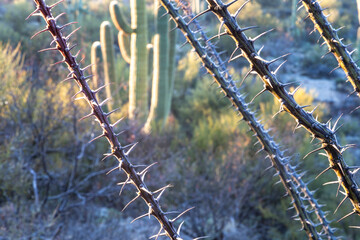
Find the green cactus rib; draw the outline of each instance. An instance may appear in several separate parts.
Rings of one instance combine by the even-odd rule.
[[[130,150],[125,152],[126,147],[123,147],[118,140],[113,128],[115,124],[110,124],[108,117],[110,113],[104,113],[101,107],[103,105],[98,103],[96,96],[97,90],[92,90],[87,83],[86,79],[90,78],[84,75],[85,68],[80,68],[75,56],[70,52],[71,48],[68,42],[69,37],[64,37],[61,30],[64,28],[57,25],[56,20],[51,13],[51,9],[62,1],[56,3],[50,6],[47,6],[44,0],[34,0],[36,7],[35,11],[29,15],[29,17],[35,14],[40,14],[47,24],[46,28],[35,34],[35,36],[43,32],[50,32],[56,44],[56,48],[51,48],[51,50],[58,50],[64,58],[60,63],[66,63],[70,72],[71,76],[76,82],[80,89],[79,93],[82,93],[93,111],[87,117],[94,116],[99,123],[104,133],[98,137],[106,137],[111,147],[111,152],[108,156],[113,156],[117,158],[119,165],[116,169],[121,169],[127,174],[128,179],[124,184],[133,184],[137,190],[137,196],[134,200],[141,197],[145,201],[149,208],[149,212],[140,217],[143,217],[153,215],[159,222],[161,226],[158,236],[161,235],[165,235],[173,240],[177,240],[181,239],[178,233],[173,226],[173,222],[179,218],[182,214],[175,218],[176,219],[169,220],[165,213],[161,208],[159,204],[159,198],[166,187],[157,191],[153,192],[149,190],[143,180],[144,174],[148,168],[146,168],[143,172],[139,173],[136,171],[135,166],[130,163],[128,155]],[[157,192],[160,192],[160,196],[154,197]]]
[[[329,124],[323,124],[319,122],[313,117],[312,112],[308,112],[294,100],[294,92],[290,93],[285,90],[287,85],[279,82],[276,76],[276,71],[272,72],[269,68],[269,65],[278,59],[271,61],[267,61],[261,58],[255,49],[253,44],[253,40],[249,40],[243,32],[250,28],[240,28],[234,17],[229,12],[226,5],[219,0],[207,0],[209,6],[209,10],[213,12],[218,18],[222,25],[226,27],[227,34],[231,36],[236,43],[237,49],[241,49],[243,57],[250,63],[252,71],[257,73],[264,83],[264,88],[263,92],[268,91],[274,95],[281,103],[280,112],[285,111],[295,118],[298,125],[303,127],[311,133],[313,137],[321,141],[322,146],[313,152],[323,149],[326,151],[330,165],[329,168],[333,170],[337,176],[339,185],[341,185],[345,192],[345,196],[350,199],[353,206],[353,210],[350,215],[355,213],[360,215],[360,196],[359,187],[354,178],[349,167],[344,160],[342,154],[347,148],[339,145],[336,136],[336,123],[332,129]]]
[[[360,98],[360,69],[356,63],[351,56],[353,52],[349,52],[346,45],[342,43],[341,39],[338,35],[338,29],[334,29],[327,19],[327,17],[323,14],[323,10],[318,1],[314,0],[302,0],[303,5],[308,13],[310,18],[314,24],[315,27],[318,31],[326,43],[330,52],[334,55],[339,65],[344,71],[347,76],[348,80],[354,88],[354,93],[357,92],[357,94]]]
[[[249,109],[242,96],[231,77],[227,72],[226,68],[221,64],[219,65],[212,60],[214,57],[216,61],[220,59],[214,48],[209,45],[203,46],[197,39],[194,33],[184,19],[170,1],[166,0],[161,0],[163,5],[183,33],[187,40],[193,47],[203,63],[205,67],[219,85],[223,92],[228,98],[242,116],[252,130],[271,160],[273,165],[278,172],[280,179],[286,190],[293,200],[292,202],[302,224],[310,239],[321,239],[321,236],[325,236],[329,239],[336,239],[333,233],[333,229],[329,225],[319,205],[300,177],[295,171],[295,168],[290,165],[289,158],[284,157],[279,147]],[[305,200],[307,200],[316,213],[322,227],[322,233],[317,233],[316,228],[317,224],[313,223],[306,208]],[[300,196],[300,191],[304,193],[305,198]],[[196,29],[197,33],[201,32],[201,29]],[[204,36],[206,34],[200,33]]]

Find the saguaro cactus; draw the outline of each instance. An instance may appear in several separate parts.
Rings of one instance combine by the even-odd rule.
[[[113,35],[110,23],[111,22],[105,21],[101,24],[100,29],[100,40],[103,59],[104,65],[104,70],[106,89],[106,97],[109,98],[111,97],[110,83],[116,81],[115,62],[114,48],[113,43],[114,43],[113,39]],[[108,101],[107,105],[110,111],[112,107],[111,101]]]
[[[146,4],[145,0],[135,0],[130,1],[131,15],[131,25],[128,24],[123,15],[120,7],[117,1],[112,1],[110,4],[110,15],[117,29],[121,32],[120,37],[125,37],[129,34],[131,36],[130,47],[130,55],[127,51],[125,54],[125,48],[121,48],[122,54],[126,60],[126,56],[130,56],[130,65],[129,88],[129,118],[133,119],[138,115],[139,119],[143,119],[147,116],[148,110],[148,65],[148,55],[147,51],[148,31],[147,21]]]

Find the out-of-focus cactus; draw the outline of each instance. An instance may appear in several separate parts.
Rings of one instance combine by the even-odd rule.
[[[105,21],[101,24],[100,29],[100,37],[101,49],[103,58],[104,66],[104,73],[106,88],[106,97],[109,98],[111,97],[111,92],[109,84],[112,82],[116,81],[115,62],[114,48],[113,43],[114,43],[113,39],[113,35],[110,23],[111,22]],[[107,105],[109,109],[107,110],[112,110],[112,106],[111,101],[107,101]]]
[[[168,17],[164,16],[166,12],[160,5],[158,1],[155,1],[154,8],[154,12],[156,24],[156,31],[152,49],[153,53],[152,76],[153,74],[152,86],[151,103],[150,112],[144,129],[150,130],[150,124],[154,121],[161,122],[162,127],[165,123],[170,112],[174,77],[175,61],[175,51],[176,31],[169,31]],[[147,59],[138,47],[134,48],[134,42],[140,44],[141,39],[141,44],[147,45],[143,38],[139,39],[139,23],[138,18],[134,18],[134,12],[140,13],[138,9],[133,9],[134,5],[131,5],[132,23],[136,20],[138,24],[136,30],[133,25],[129,26],[123,16],[120,5],[116,0],[110,3],[110,13],[113,21],[119,32],[118,37],[120,50],[124,60],[130,64],[129,115],[131,119],[136,115],[135,112],[141,116],[140,119],[147,113],[147,106],[143,109],[144,106],[137,104],[136,98],[148,98],[147,85],[145,90],[145,83],[138,78],[144,75],[145,68],[142,67],[145,60],[148,66],[150,61],[149,57],[149,52],[146,53]],[[127,47],[127,35],[131,34],[131,39],[130,48]],[[136,75],[134,69],[142,73]],[[144,99],[139,102],[146,102]],[[175,28],[174,23],[171,28]],[[141,45],[141,50],[145,46]]]
[[[147,116],[148,110],[148,54],[147,50],[148,32],[146,6],[145,0],[135,0],[130,1],[131,15],[131,24],[128,24],[124,17],[119,4],[116,0],[110,3],[110,13],[112,20],[116,27],[121,33],[119,34],[120,40],[120,46],[121,52],[125,60],[129,60],[130,55],[130,65],[129,88],[129,118],[133,119],[136,117],[143,119]],[[131,36],[129,52],[124,46],[125,37],[129,35]]]
[[[91,67],[93,78],[94,85],[96,88],[100,87],[101,83],[100,82],[100,62],[102,57],[101,48],[101,44],[99,41],[95,41],[92,45],[91,50],[91,62],[92,66]]]

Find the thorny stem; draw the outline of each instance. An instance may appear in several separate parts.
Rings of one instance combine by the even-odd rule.
[[[333,233],[333,229],[329,225],[319,205],[300,177],[295,171],[295,168],[290,165],[289,158],[284,157],[278,146],[249,109],[242,96],[229,75],[226,68],[220,59],[216,51],[208,43],[203,47],[196,38],[194,33],[186,22],[169,0],[161,0],[162,4],[176,23],[178,27],[183,33],[187,40],[193,47],[203,63],[205,67],[219,85],[223,92],[228,98],[232,104],[241,114],[257,138],[268,155],[279,174],[280,179],[288,193],[293,200],[293,204],[302,224],[310,239],[320,239],[324,235],[329,239],[336,239]],[[300,195],[300,192],[303,192],[317,216],[322,227],[322,233],[318,233],[316,229],[316,224],[312,222],[303,199]],[[194,19],[194,25],[198,28],[194,30],[202,36],[204,35]],[[189,12],[184,9],[184,12],[189,15]],[[186,16],[192,20],[193,16]],[[180,0],[180,5],[183,3]]]
[[[320,123],[313,117],[312,112],[308,112],[294,100],[294,93],[289,93],[285,90],[286,85],[279,82],[274,72],[268,68],[271,63],[261,58],[256,51],[252,41],[247,38],[243,31],[239,26],[235,19],[229,12],[226,5],[219,0],[207,0],[210,10],[217,16],[219,20],[226,28],[227,33],[231,36],[236,43],[237,48],[241,49],[243,57],[250,63],[252,70],[257,73],[264,83],[265,90],[270,92],[278,99],[281,104],[280,112],[285,111],[295,118],[299,126],[302,126],[313,135],[314,138],[318,138],[322,144],[319,150],[323,149],[326,151],[331,169],[336,173],[338,180],[345,192],[344,194],[349,198],[353,206],[353,213],[360,215],[360,196],[359,187],[343,158],[342,153],[347,149],[340,146],[337,141],[335,133],[337,129],[331,129],[325,124]]]
[[[159,222],[165,233],[161,233],[161,235],[166,235],[173,240],[181,240],[173,225],[173,221],[169,220],[161,208],[158,201],[155,197],[153,192],[148,189],[142,178],[143,176],[138,173],[130,162],[128,156],[124,148],[119,142],[113,128],[114,126],[109,123],[108,116],[102,109],[96,98],[96,91],[91,90],[86,80],[89,78],[84,76],[84,69],[80,68],[75,56],[70,51],[70,47],[68,42],[61,32],[62,28],[57,25],[56,21],[52,15],[51,10],[57,3],[51,6],[47,6],[44,0],[34,0],[37,6],[36,10],[31,15],[40,13],[40,14],[46,22],[47,26],[45,31],[49,31],[53,37],[56,44],[56,47],[63,57],[63,60],[67,65],[71,75],[78,85],[81,93],[82,93],[92,109],[92,114],[99,123],[103,131],[102,136],[106,137],[111,147],[111,155],[115,156],[119,162],[119,166],[127,175],[129,180],[128,182],[133,184],[137,189],[138,198],[139,196],[145,201],[149,208],[148,216],[153,215]]]
[[[327,17],[323,14],[323,10],[320,5],[318,1],[314,0],[302,0],[303,5],[307,11],[311,20],[323,39],[326,43],[330,52],[334,55],[339,65],[344,71],[347,76],[349,82],[350,82],[358,96],[360,97],[360,69],[355,62],[351,56],[353,52],[349,52],[346,45],[344,45],[338,35],[338,29],[334,29],[330,23],[328,22]]]

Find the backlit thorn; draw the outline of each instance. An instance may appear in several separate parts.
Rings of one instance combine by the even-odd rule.
[[[107,98],[100,103],[99,106],[101,107],[105,104],[110,100],[111,100],[111,97],[110,97],[108,98]]]
[[[131,200],[131,201],[127,203],[123,209],[121,211],[123,212],[127,207],[141,196],[139,192],[136,197]]]
[[[81,69],[83,71],[85,71],[91,67],[95,65],[96,64],[91,64]]]
[[[49,31],[49,29],[47,26],[46,28],[37,32],[29,38],[32,39],[38,35],[44,32]]]
[[[122,109],[120,106],[119,108],[117,108],[107,113],[105,113],[106,117],[110,116],[111,114],[118,111]]]
[[[179,226],[177,230],[177,235],[179,235],[180,237],[181,228],[183,225],[185,221],[182,221]]]
[[[338,184],[339,182],[339,180],[335,180],[337,181],[331,181],[324,183],[323,182],[323,186],[334,184]]]
[[[85,77],[84,76],[84,80],[89,81],[92,77],[93,79],[94,75],[90,75]]]
[[[263,44],[257,52],[257,56],[258,54],[259,56],[264,48],[264,45]]]
[[[136,221],[149,215],[147,214],[149,213],[145,213],[145,214],[139,216],[134,219],[130,222],[131,224]]]
[[[357,49],[355,49],[350,52],[349,53],[350,57],[355,51],[356,53]]]
[[[197,18],[205,14],[206,13],[211,12],[211,9],[207,8],[209,9],[207,9],[202,12],[201,12],[192,18],[187,24],[188,27],[189,25],[190,24]]]
[[[191,207],[187,209],[181,213],[176,217],[175,218],[170,220],[170,222],[175,222],[176,221],[183,215],[189,211],[195,208],[196,207]]]
[[[333,168],[330,166],[325,169],[314,178],[316,179],[320,177],[320,176],[329,170]],[[326,157],[327,157],[327,156],[326,155]]]
[[[267,89],[265,88],[263,89],[253,97],[251,101],[250,100],[249,104],[252,104],[255,99],[256,98],[262,94],[263,93],[267,91]]]
[[[203,237],[199,237],[192,239],[195,240],[199,240],[203,239],[210,238],[210,236],[201,236]]]
[[[342,200],[338,205],[333,214],[335,214],[339,208],[345,201],[348,197],[349,196],[345,196]]]
[[[104,132],[103,134],[100,135],[94,138],[87,143],[90,144],[92,142],[105,136]]]
[[[57,28],[60,30],[64,30],[63,29],[74,24],[77,24],[79,22],[71,22],[67,23]]]
[[[157,164],[157,162],[155,162],[153,163],[148,166],[143,170],[139,173],[137,174],[142,175],[146,172],[153,166]]]
[[[125,132],[125,130],[121,131],[120,132],[115,134],[115,136],[119,136]]]
[[[74,79],[74,77],[70,76],[72,77],[68,77],[60,81],[59,83],[61,83]]]
[[[59,4],[65,1],[66,0],[61,0],[53,4],[48,7],[50,10]]]
[[[72,96],[71,99],[71,100],[75,100],[76,96],[84,92],[82,91],[84,90],[81,90],[79,91]]]
[[[29,14],[25,20],[28,20],[31,16],[35,16],[40,14],[38,13],[40,9],[38,8],[36,8],[33,12]]]
[[[114,156],[114,154],[112,153],[107,153],[103,155],[105,156],[100,160],[103,161],[108,158],[112,156]]]
[[[114,123],[110,125],[113,129],[117,124],[118,124],[125,118],[123,117],[119,119]],[[122,147],[125,148],[127,147]]]
[[[84,116],[77,120],[80,121],[81,121],[92,116],[94,116],[94,112],[93,111],[89,114]]]
[[[244,2],[236,12],[232,15],[235,20],[241,11],[246,5],[246,4],[250,2],[250,0],[248,0]]]
[[[78,44],[75,44],[69,48],[69,51],[73,50]]]
[[[53,19],[55,20],[56,21],[62,16],[66,15],[66,13],[64,12],[62,13],[61,13]]]
[[[284,61],[281,63],[280,64],[275,70],[274,72],[273,70],[274,75],[276,75],[279,70],[287,61],[286,59],[285,61]]]
[[[339,222],[348,217],[356,213],[356,211],[353,211],[349,213],[343,217],[338,220],[337,222]]]
[[[304,159],[308,157],[308,156],[314,153],[316,153],[316,152],[321,150],[325,148],[323,147],[323,146],[316,149],[311,151],[302,158]]]
[[[250,27],[245,27],[238,30],[241,32],[245,32],[245,31],[257,28],[260,28],[257,26],[248,26]]]
[[[337,120],[335,122],[332,129],[331,129],[334,133],[334,129],[335,130],[338,123],[340,119],[343,115],[343,113],[341,113]]]
[[[289,92],[289,95],[294,96],[297,91],[301,88],[302,84],[301,84],[295,88],[290,94]]]
[[[121,196],[121,194],[125,186],[126,185],[133,182],[132,181],[130,178],[130,176],[128,176],[125,182],[116,184],[118,185],[122,185],[121,190],[120,188],[119,196]]]
[[[121,170],[122,164],[122,162],[119,162],[119,165],[116,167],[108,171],[106,174],[107,175],[114,171],[119,169],[120,170]]]
[[[190,43],[187,41],[186,41],[179,47],[182,48],[186,45]]]
[[[270,29],[260,34],[253,38],[248,38],[253,42],[254,42],[260,38],[261,37],[273,31],[275,29],[273,28],[271,29]]]
[[[269,66],[270,65],[281,59],[290,55],[292,54],[290,53],[286,53],[288,54],[285,54],[270,61],[265,61],[265,64]]]
[[[95,95],[96,94],[100,91],[106,87],[110,85],[110,83],[108,83],[103,85],[97,89],[92,91]]]
[[[360,226],[349,226],[349,228],[351,228],[360,229]]]
[[[49,65],[51,66],[51,67],[56,65],[59,64],[67,62],[66,61],[66,59],[64,59],[55,63]]]
[[[234,57],[229,59],[228,62],[229,64],[232,60],[233,61],[239,58],[244,57],[243,53],[240,54]]]
[[[157,234],[150,237],[148,238],[150,239],[155,238],[155,240],[156,240],[161,236],[166,236],[166,233],[162,233],[163,227],[161,224],[159,232]],[[146,215],[148,215],[147,213]]]
[[[65,37],[66,40],[69,40],[72,35],[78,31],[81,27],[79,27],[77,28],[71,32],[68,36]]]
[[[226,32],[219,33],[213,36],[206,40],[206,44],[207,43],[211,41],[216,38],[220,38],[222,36],[227,35],[229,34],[225,31]]]
[[[39,52],[52,51],[56,51],[59,49],[56,47],[52,48],[48,48],[42,49],[37,52],[41,53]]]
[[[223,20],[220,24],[218,31],[218,35],[220,35],[221,31],[221,29],[224,25],[224,21]],[[220,38],[220,37],[219,36],[219,38]]]
[[[241,87],[245,80],[251,73],[253,70],[251,67],[250,69],[245,75],[239,85],[239,87]]]
[[[125,155],[128,156],[132,151],[138,143],[139,142],[134,143],[128,150],[129,151],[126,151]]]
[[[332,51],[328,51],[328,52],[321,56],[321,60],[322,59],[326,56],[332,53],[330,52]]]
[[[232,53],[231,54],[229,58],[229,62],[228,60],[229,63],[231,58],[232,60],[232,58],[236,52],[236,51],[240,49],[239,47],[236,47]]]

